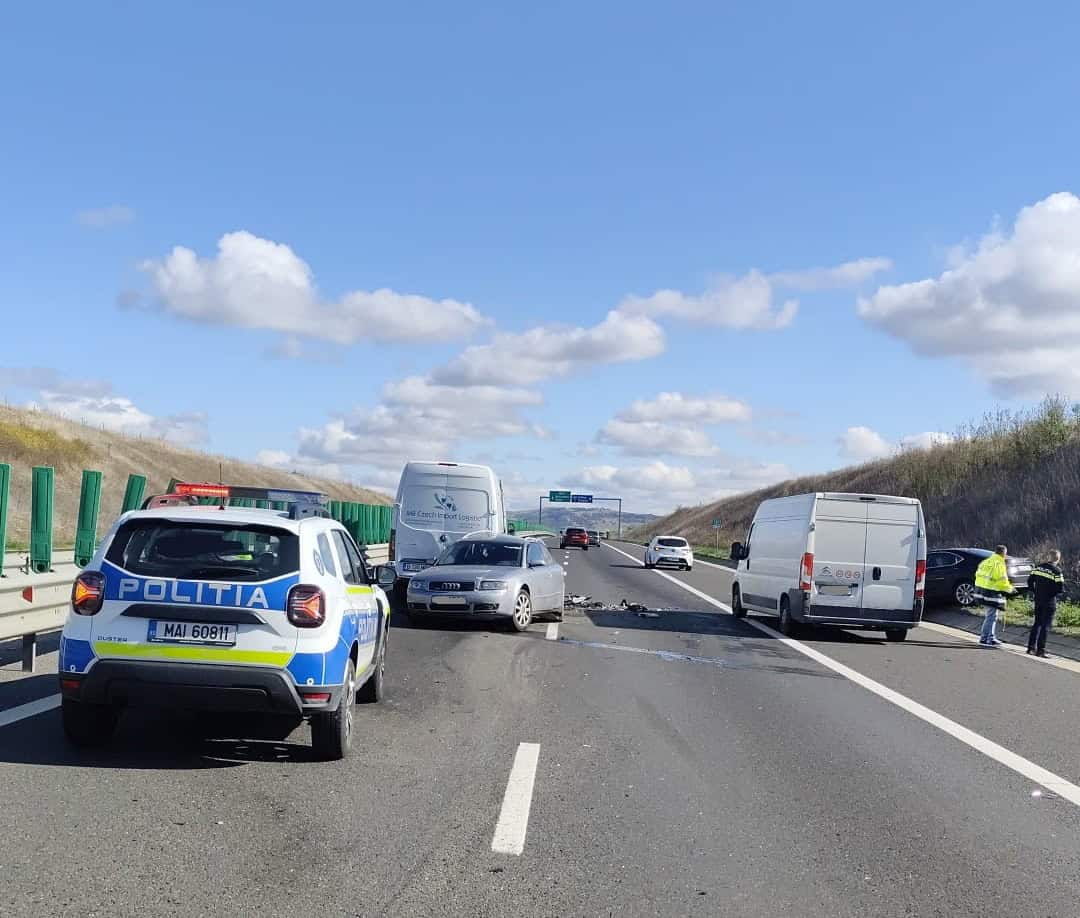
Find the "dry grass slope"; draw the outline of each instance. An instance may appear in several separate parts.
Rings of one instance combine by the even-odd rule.
[[[103,478],[99,532],[109,525],[119,512],[129,473],[147,475],[147,493],[162,493],[171,478],[194,481],[219,481],[219,465],[222,480],[256,486],[274,486],[323,491],[333,498],[375,504],[390,504],[390,497],[350,484],[266,467],[188,449],[166,441],[130,437],[93,428],[51,414],[0,406],[0,462],[12,464],[8,530],[8,546],[24,547],[28,542],[32,466],[45,465],[55,468],[54,536],[58,545],[70,545],[73,541],[83,469],[100,470]]]
[[[986,547],[1004,541],[1014,553],[1038,556],[1051,547],[1059,547],[1066,555],[1067,574],[1080,578],[1080,406],[1071,406],[1058,399],[1048,399],[1036,410],[1021,413],[1001,412],[961,430],[955,442],[923,450],[906,451],[895,457],[821,475],[800,478],[704,506],[682,509],[634,532],[635,537],[646,537],[663,532],[678,533],[696,544],[713,544],[712,518],[720,517],[725,525],[720,534],[722,545],[744,537],[758,504],[764,499],[814,491],[839,491],[889,494],[919,497],[924,505],[931,545]]]

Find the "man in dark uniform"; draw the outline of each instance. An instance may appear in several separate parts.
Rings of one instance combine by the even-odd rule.
[[[1047,560],[1033,568],[1028,580],[1028,586],[1034,601],[1034,622],[1029,635],[1027,653],[1046,658],[1045,644],[1057,609],[1058,598],[1064,591],[1064,578],[1060,569],[1061,553],[1055,549],[1049,553]]]

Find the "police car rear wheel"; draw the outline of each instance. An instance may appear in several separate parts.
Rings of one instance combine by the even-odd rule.
[[[65,735],[72,744],[79,747],[90,747],[102,745],[110,739],[115,730],[118,718],[118,711],[110,705],[94,705],[64,698],[61,706],[62,724]]]
[[[384,698],[384,680],[386,645],[389,632],[385,632],[379,644],[373,671],[367,680],[358,690],[356,700],[360,703],[378,703]]]
[[[351,749],[353,720],[353,703],[356,692],[354,663],[350,659],[347,665],[344,683],[344,690],[334,711],[314,714],[311,719],[312,745],[316,756],[327,761],[343,759]]]
[[[528,593],[523,590],[516,597],[512,621],[515,630],[519,632],[523,632],[527,630],[532,620],[532,612],[531,599]]]

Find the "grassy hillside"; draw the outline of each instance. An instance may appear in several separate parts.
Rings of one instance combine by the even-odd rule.
[[[759,502],[768,498],[814,491],[846,491],[918,497],[923,502],[931,546],[962,546],[985,547],[1004,541],[1013,553],[1037,556],[1052,546],[1064,551],[1067,571],[1075,579],[1080,573],[1080,408],[1052,399],[1028,413],[1000,412],[960,431],[954,442],[923,450],[909,450],[891,458],[820,475],[800,478],[700,507],[683,509],[634,531],[635,538],[670,532],[680,534],[696,544],[713,544],[712,519],[719,517],[725,524],[719,535],[723,546],[744,537]]]
[[[118,515],[129,472],[147,475],[147,494],[163,492],[171,478],[194,481],[221,481],[256,486],[274,486],[323,491],[333,498],[375,504],[388,504],[392,500],[387,496],[346,483],[270,468],[191,450],[161,440],[136,438],[103,431],[45,413],[0,406],[0,462],[12,465],[8,529],[8,550],[25,547],[29,540],[31,468],[40,464],[55,468],[55,497],[54,520],[56,545],[70,545],[73,540],[83,469],[100,470],[103,478],[99,532]]]

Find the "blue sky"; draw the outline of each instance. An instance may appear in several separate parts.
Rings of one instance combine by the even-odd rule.
[[[662,510],[795,474],[835,467],[930,439],[998,405],[1025,406],[1051,391],[1080,398],[1080,202],[1077,198],[1077,12],[1068,4],[984,5],[978,17],[925,2],[881,11],[862,4],[617,3],[321,5],[258,3],[113,6],[49,3],[8,10],[0,44],[4,124],[0,293],[4,322],[0,391],[9,402],[35,404],[101,425],[392,488],[402,461],[436,454],[495,463],[521,506],[556,485],[624,495],[632,509]]]

